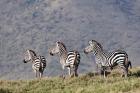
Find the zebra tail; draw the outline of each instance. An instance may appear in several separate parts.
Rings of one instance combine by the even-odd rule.
[[[77,51],[74,51],[75,55],[74,65],[78,64],[76,63],[77,61]]]
[[[126,54],[125,64],[127,68],[128,70],[128,68],[132,69],[132,65],[130,60],[128,60],[128,55]]]
[[[131,70],[132,68],[132,66],[131,61],[128,61],[128,63]]]
[[[127,66],[125,67],[132,69],[132,65],[130,59],[129,61],[127,57],[126,60],[125,64]]]
[[[129,68],[129,64],[128,55],[126,53],[125,64],[126,68],[128,69]]]

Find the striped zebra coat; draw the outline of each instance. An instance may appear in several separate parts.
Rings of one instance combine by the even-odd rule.
[[[104,71],[104,78],[105,76],[105,69],[109,67],[109,68],[113,68],[114,66],[118,65],[122,71],[122,76],[123,76],[127,77],[128,73],[128,66],[127,66],[129,61],[128,60],[128,56],[126,52],[121,50],[116,50],[111,52],[107,52],[103,50],[103,48],[97,41],[93,40],[92,40],[90,41],[89,42],[89,46],[87,46],[84,50],[84,51],[86,54],[92,52],[94,53],[95,57],[96,64]]]
[[[55,46],[50,50],[50,55],[54,56],[52,55],[57,54],[58,54],[60,59],[60,63],[61,63],[63,71],[65,68],[65,66],[68,70],[69,76],[74,76],[72,75],[77,76],[78,76],[77,71],[80,61],[80,55],[78,51],[71,51],[67,52],[67,50],[64,44],[65,43],[60,42],[56,42]],[[73,71],[73,75],[72,73]]]
[[[43,74],[44,70],[46,66],[46,60],[44,56],[37,56],[35,52],[32,50],[28,50],[30,49],[26,50],[26,52],[24,54],[24,58],[23,62],[25,63],[32,62],[32,68],[34,71],[36,75],[37,78],[39,76],[41,78]]]

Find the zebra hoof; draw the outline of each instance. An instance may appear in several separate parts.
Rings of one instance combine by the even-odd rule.
[[[59,78],[65,79],[65,76],[64,75],[60,75]]]
[[[27,63],[24,59],[23,62],[23,63]]]
[[[50,55],[53,56],[53,53],[50,52]]]

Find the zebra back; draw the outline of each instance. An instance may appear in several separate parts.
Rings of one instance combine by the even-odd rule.
[[[73,65],[79,65],[80,61],[80,55],[78,51],[69,51],[68,54],[66,62],[66,64]]]
[[[39,71],[43,71],[45,69],[46,65],[46,60],[44,56],[37,56],[33,62],[32,66],[33,68],[34,69]]]

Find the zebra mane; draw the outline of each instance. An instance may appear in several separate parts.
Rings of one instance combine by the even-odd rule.
[[[64,43],[59,41],[56,43],[61,44],[66,50],[66,47]]]
[[[94,41],[97,45],[98,46],[103,50],[103,48],[101,44],[95,40],[92,40],[93,43]]]
[[[38,55],[35,53],[36,52],[30,49],[29,51],[33,53],[35,57],[36,56]]]

